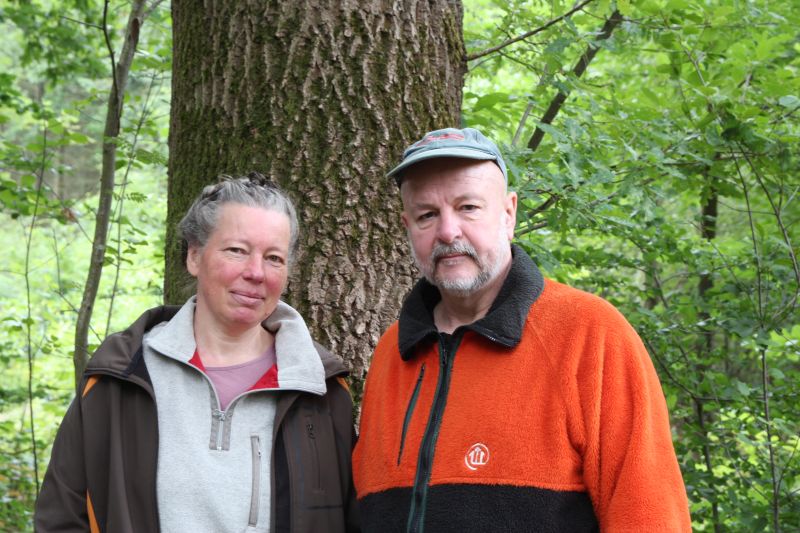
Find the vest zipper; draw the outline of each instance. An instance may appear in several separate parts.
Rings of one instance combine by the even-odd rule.
[[[425,372],[425,362],[421,366],[419,375],[414,388],[408,404],[402,428],[397,464],[399,466],[401,461],[404,448],[405,439],[407,431],[417,400]]]
[[[249,517],[249,526],[255,527],[258,521],[260,493],[261,475],[261,459],[260,438],[256,435],[251,435],[252,473],[251,503]]]
[[[434,398],[428,421],[419,451],[417,467],[407,527],[408,533],[423,533],[428,490],[434,456],[435,447],[448,394],[453,360],[463,333],[458,331],[457,336],[439,334],[439,361],[440,371]],[[448,345],[453,349],[448,351]]]

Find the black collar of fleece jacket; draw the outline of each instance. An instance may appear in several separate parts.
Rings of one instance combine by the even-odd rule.
[[[504,347],[513,348],[520,342],[523,328],[530,307],[542,293],[544,286],[544,279],[540,271],[524,250],[516,245],[512,245],[512,262],[511,267],[498,295],[486,315],[474,323],[459,327],[453,334],[459,334],[465,330],[470,330]],[[403,303],[399,320],[399,351],[403,360],[409,360],[412,356],[418,344],[435,341],[439,334],[433,320],[433,309],[440,300],[441,296],[438,289],[423,278],[417,282]]]

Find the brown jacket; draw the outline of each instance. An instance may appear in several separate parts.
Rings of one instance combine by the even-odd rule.
[[[160,531],[155,489],[158,446],[158,425],[153,390],[142,354],[142,336],[152,327],[173,317],[180,307],[161,307],[148,310],[127,331],[107,337],[90,361],[80,387],[81,393],[71,404],[58,432],[34,516],[36,532],[79,532],[139,533]],[[352,422],[352,401],[343,380],[346,370],[340,360],[318,346],[326,375],[327,393],[322,397],[295,391],[282,392],[278,402],[273,438],[272,513],[272,532],[358,532],[358,519],[352,482],[350,456],[355,437]],[[310,423],[316,430],[311,437],[306,430]]]

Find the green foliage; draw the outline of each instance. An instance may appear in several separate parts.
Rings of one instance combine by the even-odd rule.
[[[0,221],[4,230],[0,236],[4,253],[0,276],[0,456],[0,531],[30,531],[33,503],[49,458],[49,448],[61,419],[74,394],[72,352],[77,308],[81,302],[91,248],[104,116],[111,83],[111,64],[101,26],[103,5],[77,0],[69,2],[19,2],[0,7],[0,26],[5,36],[0,62]],[[121,136],[117,143],[117,187],[106,255],[106,268],[92,318],[90,343],[96,346],[106,334],[129,324],[141,311],[162,301],[164,222],[166,212],[165,143],[171,43],[165,28],[169,27],[168,5],[153,11],[142,31],[126,97]],[[119,50],[127,12],[111,7],[108,18],[110,42]]]
[[[554,277],[602,295],[619,307],[640,331],[661,376],[674,427],[676,448],[687,486],[695,529],[736,531],[793,530],[800,528],[800,503],[797,498],[800,454],[797,383],[800,379],[798,232],[800,177],[798,169],[800,86],[799,5],[790,1],[762,3],[724,1],[656,0],[615,3],[625,19],[608,40],[594,43],[601,48],[583,76],[577,78],[571,70],[615,6],[612,2],[592,2],[581,12],[535,36],[472,62],[465,98],[464,120],[490,130],[509,144],[512,187],[519,192],[518,242]],[[470,53],[542,25],[571,7],[548,2],[474,2],[465,19]],[[558,92],[569,96],[552,125],[536,122]],[[535,152],[525,147],[537,126],[546,134]]]

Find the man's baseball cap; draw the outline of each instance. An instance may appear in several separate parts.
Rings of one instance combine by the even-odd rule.
[[[496,145],[479,131],[473,128],[456,129],[452,127],[429,132],[421,139],[410,146],[404,151],[402,161],[386,175],[394,178],[398,185],[401,184],[403,171],[415,164],[425,160],[442,157],[461,158],[480,160],[491,160],[495,162],[502,172],[504,179],[508,181],[506,166],[501,154]]]

